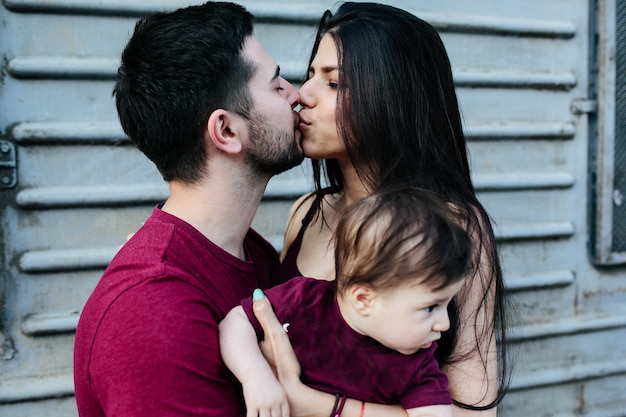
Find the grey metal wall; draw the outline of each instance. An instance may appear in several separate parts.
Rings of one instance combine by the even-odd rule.
[[[493,216],[501,245],[506,281],[524,319],[513,330],[519,351],[516,376],[501,413],[507,416],[626,416],[626,401],[626,268],[596,268],[589,262],[588,240],[589,112],[595,110],[588,93],[590,72],[589,21],[592,5],[584,0],[445,0],[387,1],[404,8],[433,23],[440,31],[451,56],[470,145],[473,177],[481,198]],[[81,307],[118,246],[150,213],[153,203],[167,196],[167,189],[154,168],[127,141],[119,128],[110,92],[120,53],[139,14],[201,2],[197,1],[49,0],[5,0],[0,11],[0,51],[3,57],[0,84],[0,307],[0,416],[75,416],[71,370],[73,333]],[[301,79],[318,18],[335,0],[248,1],[242,1],[259,19],[255,32],[292,82]],[[289,206],[295,197],[311,188],[305,169],[299,167],[273,180],[253,225],[279,247]]]

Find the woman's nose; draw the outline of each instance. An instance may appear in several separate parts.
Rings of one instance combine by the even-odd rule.
[[[311,107],[313,104],[313,98],[310,91],[311,87],[311,83],[309,79],[300,86],[299,92],[300,98],[300,102],[303,107]]]
[[[292,109],[299,105],[300,101],[300,97],[299,93],[291,83],[283,79],[285,87],[287,101],[289,102],[292,108]]]

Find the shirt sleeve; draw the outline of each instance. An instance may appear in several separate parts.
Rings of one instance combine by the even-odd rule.
[[[218,334],[219,315],[207,302],[207,297],[197,287],[166,277],[161,280],[134,287],[126,291],[113,302],[100,324],[92,350],[89,373],[105,413],[108,417],[125,416],[143,417],[166,416],[243,416],[243,410],[238,386],[221,361],[219,353]]]
[[[434,356],[437,345],[434,342],[431,347],[425,350],[419,352],[416,359],[418,363],[411,383],[407,385],[407,390],[401,398],[401,405],[406,409],[435,405],[448,405],[452,403],[450,394],[448,388],[448,380],[446,374],[441,370],[437,361]]]

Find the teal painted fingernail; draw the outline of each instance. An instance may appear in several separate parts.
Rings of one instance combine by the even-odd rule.
[[[255,301],[266,298],[265,297],[264,293],[260,288],[259,290],[258,288],[254,290],[252,298],[253,298],[253,301]]]

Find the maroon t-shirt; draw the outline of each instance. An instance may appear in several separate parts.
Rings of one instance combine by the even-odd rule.
[[[145,224],[124,246],[114,258],[83,309],[76,333],[74,367],[76,399],[80,417],[125,416],[141,417],[188,416],[245,416],[239,385],[224,365],[219,354],[218,324],[230,310],[257,287],[266,288],[270,286],[270,272],[278,261],[276,251],[252,229],[247,235],[244,246],[249,262],[243,261],[220,249],[187,223],[156,208]]]
[[[434,355],[436,344],[427,349],[418,351],[411,355],[405,355],[386,347],[372,338],[359,334],[348,325],[341,315],[336,301],[334,282],[301,277],[296,277],[285,283],[264,292],[271,301],[280,323],[289,323],[288,334],[302,369],[301,381],[307,386],[333,394],[338,393],[357,400],[382,404],[400,404],[406,409],[430,405],[451,404],[447,377],[440,369]],[[242,305],[258,336],[262,338],[262,330],[252,311],[252,298],[242,300]]]

